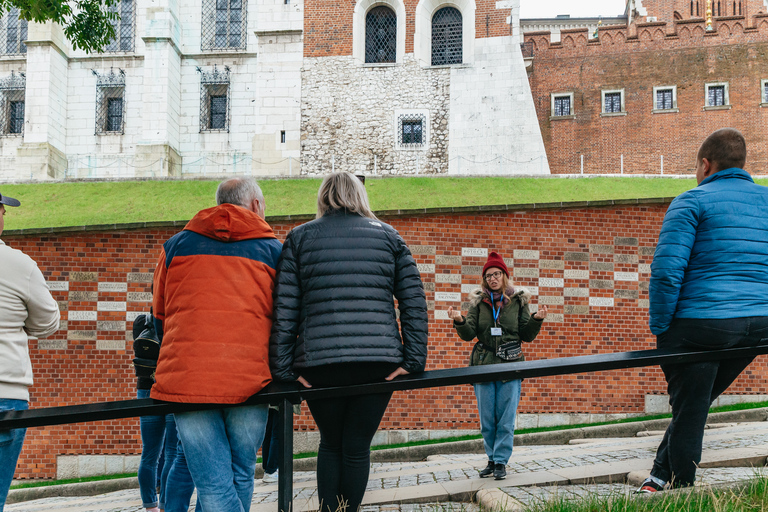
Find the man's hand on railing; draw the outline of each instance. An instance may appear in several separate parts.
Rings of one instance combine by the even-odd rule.
[[[300,375],[297,379],[298,382],[302,384],[305,388],[312,388],[312,386],[306,379],[301,376]]]
[[[404,375],[408,375],[409,373],[408,371],[401,367],[399,367],[387,377],[385,379],[386,381],[390,381],[399,376]]]

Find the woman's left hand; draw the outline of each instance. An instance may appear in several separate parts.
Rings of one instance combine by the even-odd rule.
[[[401,367],[399,367],[387,377],[385,379],[386,381],[390,381],[399,376],[403,375],[407,375],[410,373]]]
[[[533,317],[538,320],[542,320],[546,318],[547,314],[547,306],[545,305],[541,305],[536,313]]]

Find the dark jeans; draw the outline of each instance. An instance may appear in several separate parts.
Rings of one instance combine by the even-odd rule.
[[[672,419],[659,446],[651,474],[678,487],[693,486],[697,467],[701,460],[703,436],[709,409],[713,401],[722,394],[754,358],[737,358],[685,364],[669,364],[661,366],[668,384],[669,401],[672,408]],[[727,319],[675,319],[667,331],[657,336],[657,349],[683,349],[695,351],[754,346],[760,344],[768,344],[768,316]]]
[[[262,467],[265,474],[272,474],[276,472],[278,468],[280,448],[278,440],[279,427],[278,426],[278,411],[270,408],[268,418],[264,440],[262,444]]]

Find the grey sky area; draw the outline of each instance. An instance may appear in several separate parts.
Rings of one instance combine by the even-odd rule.
[[[554,17],[561,14],[570,14],[571,17],[584,17],[599,16],[614,17],[624,13],[626,2],[622,0],[521,0],[521,18],[539,18]]]

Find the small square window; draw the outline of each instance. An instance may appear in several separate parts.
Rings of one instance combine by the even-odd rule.
[[[551,114],[550,119],[559,118],[573,118],[574,112],[573,92],[567,93],[551,93]]]
[[[653,88],[653,113],[677,112],[677,95],[676,86],[658,86]]]
[[[768,79],[763,79],[760,84],[761,96],[761,105],[764,106],[768,106]]]
[[[428,110],[418,111],[395,111],[395,119],[396,149],[406,149],[419,150],[428,148],[428,133],[429,127],[428,118]]]
[[[706,96],[705,97],[705,109],[730,108],[729,97],[729,87],[727,82],[722,82],[720,83],[709,83],[705,85]]]
[[[401,127],[401,136],[402,144],[422,144],[423,139],[422,135],[423,131],[423,120],[419,119],[420,120],[411,120],[403,121]]]
[[[624,89],[620,89],[616,90],[601,90],[602,106],[602,111],[601,116],[607,116],[626,115],[624,92]]]

